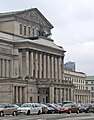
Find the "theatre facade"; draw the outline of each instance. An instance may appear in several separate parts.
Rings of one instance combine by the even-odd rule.
[[[73,83],[73,82],[65,80],[64,79],[64,72],[63,68],[64,62],[64,55],[65,51],[62,47],[55,44],[53,39],[51,39],[51,30],[53,26],[42,14],[37,8],[33,8],[27,10],[14,12],[0,13],[0,103],[14,103],[35,102],[44,102],[44,103],[48,102],[52,103],[54,102],[56,103],[61,102],[64,100],[74,100],[74,91],[75,87]]]

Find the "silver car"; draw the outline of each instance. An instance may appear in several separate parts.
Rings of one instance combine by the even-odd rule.
[[[39,105],[38,103],[25,103],[20,106],[22,107],[17,108],[18,112],[18,114],[19,114],[23,113],[27,115],[34,114],[38,114],[38,116],[41,112],[42,114],[42,109]]]

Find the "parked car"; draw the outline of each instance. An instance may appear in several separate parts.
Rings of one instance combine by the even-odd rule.
[[[55,105],[50,103],[46,103],[46,104],[48,107],[52,107],[54,109],[54,113],[59,113],[60,108],[56,106]]]
[[[61,107],[59,112],[60,114],[63,113],[70,113],[68,114],[73,113],[77,113],[78,115],[79,111],[79,106],[78,108],[77,104],[73,103],[69,103],[65,104]]]
[[[42,109],[38,103],[25,103],[21,105],[22,106],[18,108],[18,112],[19,114],[23,113],[27,115],[34,114],[38,114],[38,116],[41,112],[42,114]]]
[[[94,104],[89,104],[89,112],[93,112],[94,114]]]
[[[82,112],[88,113],[91,105],[89,104],[83,104],[79,107],[79,111]]]
[[[20,107],[16,104],[12,104],[15,108],[19,108]]]
[[[54,113],[54,108],[50,107],[47,106],[48,112],[46,113],[50,114]]]
[[[12,104],[8,104],[7,103],[3,104],[0,104],[0,116],[9,115],[13,115],[14,116],[18,115],[18,112],[16,106],[15,108]]]
[[[40,102],[40,105],[42,109],[42,113],[45,114],[48,112],[48,106],[44,105],[46,104],[41,104]]]

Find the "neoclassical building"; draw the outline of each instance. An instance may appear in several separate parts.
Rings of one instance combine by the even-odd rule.
[[[64,80],[69,81],[70,81],[75,85],[74,94],[74,101],[78,103],[78,102],[83,103],[91,103],[91,94],[90,90],[86,89],[86,85],[85,81],[86,77],[85,73],[81,72],[74,71],[70,71],[66,69],[64,69]]]
[[[86,90],[89,90],[91,93],[91,102],[94,103],[94,75],[92,76],[86,76],[85,82],[86,84]]]
[[[74,100],[74,88],[73,82],[64,80],[64,73],[63,69],[64,57],[65,50],[61,47],[55,44],[53,39],[52,41],[51,36],[51,30],[53,26],[42,14],[37,8],[33,8],[27,10],[14,12],[0,13],[0,103],[4,102],[9,103],[14,103],[35,102],[49,102],[54,103],[61,102],[64,100]]]

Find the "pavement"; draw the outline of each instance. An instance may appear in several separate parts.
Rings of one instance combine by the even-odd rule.
[[[0,120],[94,120],[94,113],[83,113],[77,114],[74,113],[70,114],[48,114],[34,115],[27,115],[29,116],[25,115],[13,116],[7,116],[9,115],[2,117],[0,117]]]

